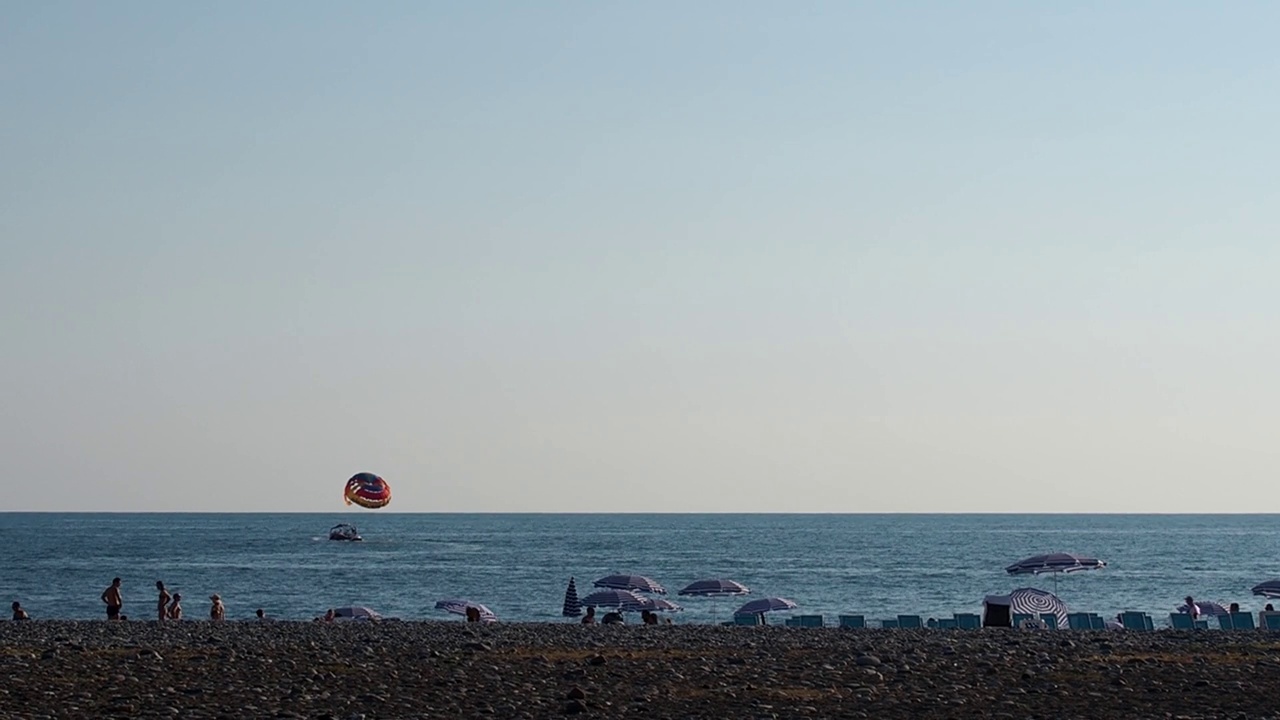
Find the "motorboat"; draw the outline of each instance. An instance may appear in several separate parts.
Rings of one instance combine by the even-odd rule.
[[[329,530],[329,540],[340,541],[362,541],[363,539],[359,534],[357,528],[353,525],[343,523],[336,525]]]

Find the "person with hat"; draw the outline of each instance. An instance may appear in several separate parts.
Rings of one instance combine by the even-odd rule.
[[[225,608],[219,595],[217,593],[210,596],[212,603],[210,614],[210,619],[213,621],[223,621],[225,614]]]

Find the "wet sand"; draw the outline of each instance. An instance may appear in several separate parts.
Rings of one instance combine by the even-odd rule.
[[[908,631],[682,626],[587,627],[571,624],[501,624],[481,626],[455,622],[308,623],[188,622],[177,624],[38,621],[0,624],[0,718],[138,717],[245,718],[561,717],[734,718],[846,717],[859,718],[1280,718],[1280,636],[1261,632],[1198,632]]]

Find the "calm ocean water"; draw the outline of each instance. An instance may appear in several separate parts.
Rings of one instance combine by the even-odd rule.
[[[183,594],[188,617],[207,617],[209,594],[222,594],[230,617],[249,617],[258,606],[281,618],[310,618],[335,605],[367,605],[387,616],[409,619],[457,619],[432,609],[436,599],[461,596],[487,605],[506,621],[559,621],[564,588],[572,575],[585,595],[594,579],[615,572],[647,575],[663,583],[686,611],[674,616],[677,622],[711,622],[713,605],[706,599],[675,597],[675,591],[697,578],[727,577],[749,585],[755,598],[772,594],[792,599],[807,613],[863,612],[870,619],[906,612],[935,616],[980,609],[983,596],[1027,585],[1053,589],[1052,578],[1008,577],[1001,568],[1027,555],[1064,550],[1107,560],[1108,569],[1059,577],[1058,593],[1072,609],[1111,613],[1130,608],[1165,615],[1187,594],[1257,610],[1264,601],[1249,594],[1252,585],[1280,575],[1280,515],[786,515],[368,514],[0,514],[0,600],[20,599],[35,618],[102,618],[100,591],[117,575],[125,579],[126,614],[151,618],[157,578]],[[365,543],[329,542],[327,528],[339,521],[357,522]],[[740,601],[726,598],[713,608],[722,621]]]

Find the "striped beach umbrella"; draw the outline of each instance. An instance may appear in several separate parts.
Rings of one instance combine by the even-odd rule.
[[[1068,611],[1065,603],[1053,593],[1028,587],[1016,589],[1009,593],[1010,612],[1020,614],[1029,614],[1039,619],[1042,614],[1051,613],[1057,618],[1058,629],[1067,629],[1069,626],[1067,618]]]
[[[733,580],[720,578],[710,578],[695,581],[679,591],[678,595],[685,596],[706,597],[711,598],[711,614],[714,622],[716,616],[716,599],[723,597],[734,597],[749,594],[750,590],[743,584]]]
[[[606,589],[594,592],[582,598],[580,603],[584,606],[595,607],[607,607],[616,608],[620,610],[637,612],[645,608],[646,599],[629,590],[615,589]]]
[[[582,614],[582,604],[579,600],[574,577],[571,577],[565,592],[562,613],[564,617],[576,617]]]
[[[695,581],[679,591],[678,594],[682,596],[720,597],[750,594],[750,590],[744,585],[733,580],[716,578]]]
[[[1056,592],[1058,574],[1105,568],[1107,563],[1098,559],[1067,553],[1050,553],[1026,558],[1006,567],[1006,572],[1011,575],[1038,575],[1050,572],[1054,578],[1054,587]]]
[[[760,614],[766,612],[791,610],[799,607],[795,602],[785,598],[777,597],[767,597],[749,601],[735,611],[734,615],[743,615]]]
[[[627,590],[658,594],[667,594],[665,588],[651,578],[635,575],[618,574],[604,577],[597,580],[593,583],[594,587],[613,589]]]
[[[1272,579],[1255,586],[1251,589],[1253,594],[1263,596],[1267,598],[1280,598],[1280,579]]]

